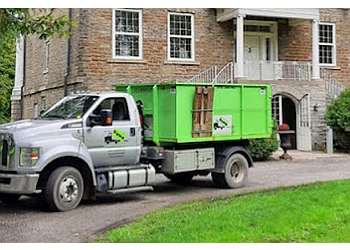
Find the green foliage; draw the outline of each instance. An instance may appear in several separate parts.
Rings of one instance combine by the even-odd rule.
[[[262,160],[266,160],[272,153],[278,149],[277,130],[277,126],[275,122],[274,124],[271,136],[270,138],[256,139],[249,140],[249,144],[248,149],[250,152],[254,160],[260,161]]]
[[[314,243],[324,243],[329,242],[338,243],[342,242],[347,243],[350,237],[350,192],[350,180],[343,180],[334,182],[313,184],[299,187],[284,189],[275,189],[268,192],[261,192],[212,200],[200,201],[175,206],[148,214],[134,223],[109,232],[100,242],[128,242],[136,243],[140,242],[189,243],[207,243],[211,242],[222,243],[251,243],[255,242],[266,243],[283,242],[288,243],[295,242]]]
[[[45,9],[6,8],[0,8],[0,124],[8,122],[10,118],[10,100],[12,89],[14,84],[15,68],[15,38],[21,35],[35,34],[38,35],[39,39],[45,40],[51,37],[55,34],[60,38],[70,36],[69,25],[76,26],[75,22],[69,20],[69,17],[65,15],[57,17],[54,16],[52,8],[49,12]]]
[[[5,8],[0,10],[0,34],[8,33],[8,32],[17,34],[16,36],[20,35],[37,34],[40,39],[44,40],[57,34],[60,39],[64,36],[69,37],[70,33],[68,29],[70,25],[76,26],[75,22],[69,20],[69,17],[65,15],[57,17],[54,16],[51,8],[48,13],[47,9],[36,9],[14,8]]]
[[[327,125],[333,128],[333,130],[339,132],[343,132],[350,129],[350,89],[347,89],[347,90],[341,93],[338,99],[333,100],[331,104],[332,105],[327,106],[326,112],[325,115]]]
[[[10,98],[12,90],[14,84],[15,72],[15,37],[11,34],[7,34],[1,37],[2,42],[2,46],[0,48],[0,124],[8,122],[10,117]]]

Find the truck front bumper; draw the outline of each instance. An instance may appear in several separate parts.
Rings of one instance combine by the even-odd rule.
[[[5,193],[24,194],[28,194],[39,193],[40,191],[35,189],[39,178],[39,174],[8,174],[0,173],[0,193]]]

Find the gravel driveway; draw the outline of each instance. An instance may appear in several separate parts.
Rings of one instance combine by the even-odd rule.
[[[214,187],[210,177],[195,177],[192,183],[187,186],[174,185],[161,175],[157,176],[157,183],[154,187],[154,191],[120,195],[115,197],[101,198],[96,201],[83,202],[77,209],[63,213],[57,213],[47,212],[42,209],[43,205],[36,198],[23,197],[15,204],[4,204],[0,202],[0,242],[87,242],[107,230],[131,221],[137,216],[175,204],[200,199],[283,186],[290,186],[321,181],[344,179],[350,178],[350,155],[335,155],[331,156],[320,153],[302,153],[293,150],[291,154],[295,160],[289,161],[279,161],[276,153],[271,161],[255,163],[255,167],[251,169],[248,183],[244,188],[227,190]]]

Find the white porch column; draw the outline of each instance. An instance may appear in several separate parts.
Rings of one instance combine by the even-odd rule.
[[[319,58],[319,44],[318,46],[319,38],[319,20],[315,19],[314,19],[312,23],[312,78],[313,80],[317,80],[320,79],[320,75]]]
[[[15,76],[15,82],[14,87],[12,91],[11,98],[11,121],[16,121],[22,118],[21,103],[23,80],[24,67],[23,69],[24,63],[24,38],[25,37],[21,36],[16,39],[16,55]]]
[[[237,65],[235,74],[235,78],[240,78],[244,77],[244,16],[240,14],[238,14],[236,19],[236,55]]]
[[[21,36],[16,39],[16,56],[15,75],[15,82],[11,98],[12,101],[21,99],[21,88],[23,84],[23,77],[24,51],[24,38],[25,37]]]

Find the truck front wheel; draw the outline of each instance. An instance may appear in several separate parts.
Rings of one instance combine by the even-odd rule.
[[[66,211],[71,210],[77,207],[82,199],[84,190],[84,182],[81,173],[77,169],[72,167],[65,166],[58,168],[52,172],[47,182],[45,192],[45,198],[48,205],[51,210],[58,211]]]
[[[245,157],[241,154],[237,153],[230,155],[229,157],[225,162],[224,169],[224,173],[218,173],[212,172],[212,178],[214,182],[218,187],[227,188],[236,188],[244,186],[247,181],[248,177],[248,170],[249,166],[248,162]]]

